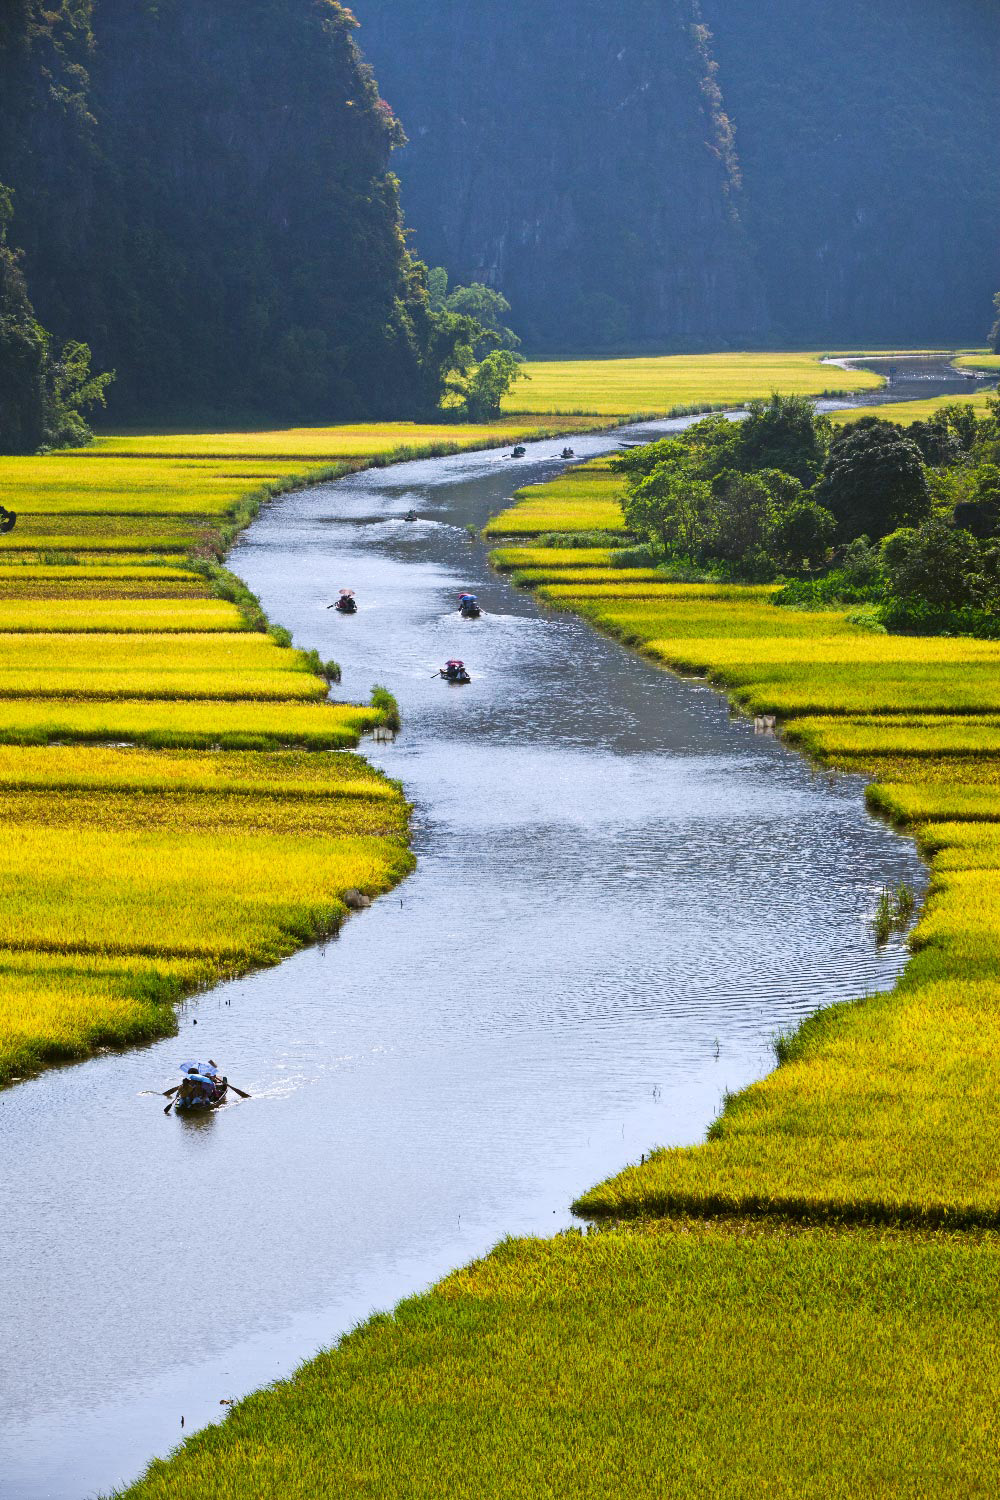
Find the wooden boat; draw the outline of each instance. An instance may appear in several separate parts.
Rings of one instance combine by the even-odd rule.
[[[217,1066],[212,1059],[207,1063],[189,1062],[181,1065],[182,1081],[175,1091],[173,1103],[175,1111],[182,1113],[201,1111],[215,1108],[222,1104],[229,1090],[228,1080],[217,1072]]]
[[[175,1098],[175,1112],[182,1113],[201,1111],[216,1108],[223,1103],[228,1092],[228,1082],[224,1079],[219,1082],[213,1083],[210,1089],[197,1085],[192,1087],[187,1080],[181,1085]]]

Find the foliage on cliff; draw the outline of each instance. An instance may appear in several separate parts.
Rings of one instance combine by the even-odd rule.
[[[10,193],[0,184],[0,453],[31,453],[43,447],[85,443],[91,436],[83,414],[92,405],[105,403],[105,390],[113,378],[111,374],[91,374],[89,346],[71,339],[59,350],[35,316],[18,258],[7,243],[7,229],[12,215]]]
[[[439,326],[428,307],[424,271],[407,252],[391,155],[403,132],[356,47],[353,14],[333,0],[63,0],[19,0],[0,26],[0,80],[6,104],[0,128],[0,174],[18,194],[17,235],[38,317],[59,336],[87,338],[100,366],[118,368],[113,410],[118,419],[289,417],[299,421],[406,415],[434,406],[459,328]]]

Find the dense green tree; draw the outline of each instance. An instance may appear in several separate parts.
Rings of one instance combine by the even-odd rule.
[[[828,419],[817,415],[813,403],[806,396],[773,394],[768,401],[758,400],[748,403],[746,419],[739,425],[738,465],[744,472],[752,473],[762,469],[775,469],[795,477],[805,486],[813,485],[822,473],[830,444],[831,426]]]
[[[465,383],[464,392],[467,411],[471,420],[481,422],[491,421],[500,414],[502,402],[517,380],[529,378],[522,369],[521,362],[515,354],[506,349],[495,349],[481,360]]]
[[[793,572],[818,569],[827,560],[836,530],[836,521],[830,512],[810,498],[803,496],[793,500],[780,509],[775,517],[769,542],[769,550],[780,568]]]
[[[662,461],[647,473],[636,473],[623,498],[623,513],[626,525],[632,533],[658,544],[665,554],[698,560],[704,548],[712,504],[712,495],[709,483],[696,477],[681,463]]]
[[[934,609],[949,610],[983,606],[989,602],[995,586],[984,571],[985,558],[979,542],[966,531],[954,528],[941,518],[932,518],[916,528],[901,528],[888,535],[882,543],[882,561],[889,595],[899,600],[916,602]]]
[[[89,347],[73,340],[56,351],[52,338],[36,318],[19,261],[7,243],[6,236],[12,213],[11,193],[0,185],[0,453],[33,453],[41,447],[85,443],[91,436],[84,414],[91,405],[104,403],[106,389],[113,376],[91,374]]]
[[[930,513],[931,493],[919,448],[897,426],[874,418],[865,418],[844,427],[832,443],[823,478],[816,490],[814,498],[834,515],[840,536],[847,541],[862,534],[878,539],[901,526],[917,524]]]
[[[436,312],[448,312],[473,319],[482,331],[475,343],[474,352],[477,358],[483,358],[493,347],[515,351],[520,348],[521,340],[505,322],[511,310],[509,302],[497,291],[482,283],[454,287],[449,292],[447,271],[440,266],[428,271],[428,290],[432,309]]]

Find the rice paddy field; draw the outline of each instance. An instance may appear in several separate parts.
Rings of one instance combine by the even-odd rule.
[[[627,413],[671,414],[686,410],[737,405],[755,397],[767,397],[773,390],[815,396],[831,390],[856,391],[880,388],[883,377],[871,372],[823,365],[820,353],[747,352],[577,361],[527,362],[524,368],[530,380],[516,384],[506,401],[506,408],[524,413],[574,413],[583,410],[603,416]]]

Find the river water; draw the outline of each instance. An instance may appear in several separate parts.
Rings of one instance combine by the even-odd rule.
[[[0,1095],[0,1492],[6,1500],[76,1500],[125,1482],[192,1430],[226,1412],[220,1403],[280,1376],[374,1309],[387,1307],[512,1233],[549,1233],[567,1224],[572,1196],[654,1145],[698,1141],[729,1091],[770,1070],[772,1037],[818,1006],[890,985],[905,957],[898,942],[877,951],[867,924],[882,883],[925,880],[912,844],[865,814],[860,780],[816,775],[801,758],[730,715],[718,694],[660,671],[566,615],[552,614],[488,570],[486,547],[467,538],[519,485],[558,472],[554,443],[533,444],[522,462],[492,452],[411,464],[287,496],[269,506],[236,547],[232,564],[297,640],[344,664],[343,698],[384,682],[401,701],[405,733],[373,754],[413,800],[417,873],[327,944],[187,1004],[178,1039],[53,1071]],[[146,1089],[166,1088],[188,1053],[213,1055],[253,1098],[201,1120],[168,1119]],[[452,689],[430,674],[453,654],[470,664],[473,685]],[[465,623],[453,612],[459,589],[478,591],[487,615]],[[346,620],[325,608],[342,585],[357,590],[361,613]],[[606,450],[615,438],[573,439],[579,456]]]

